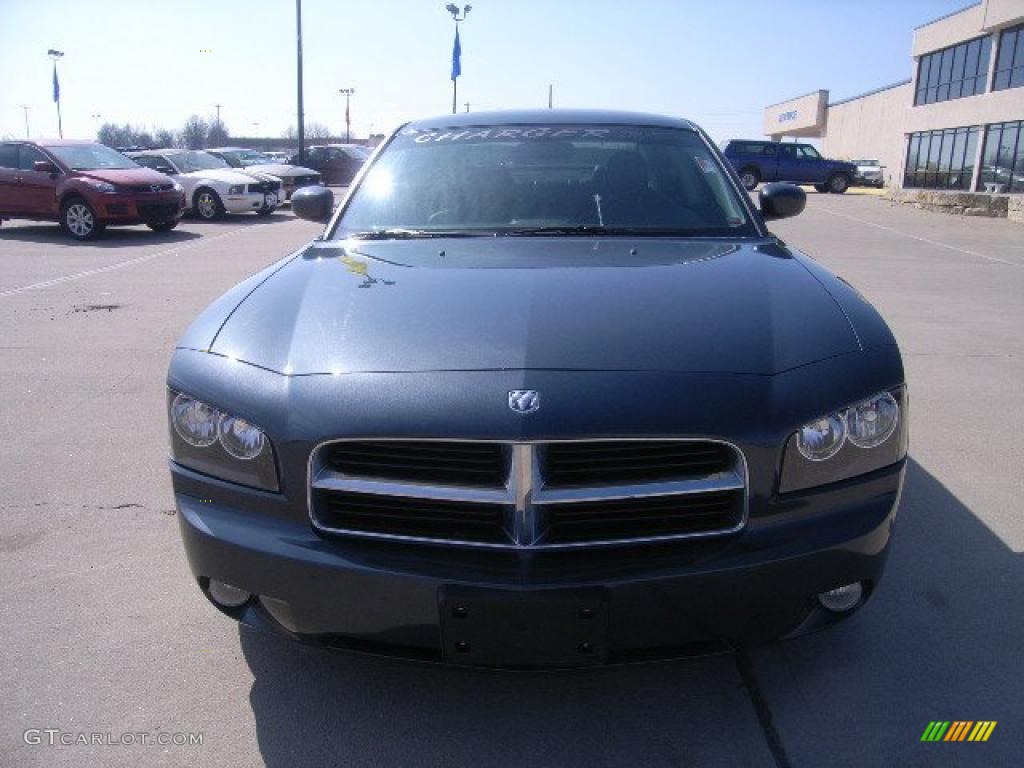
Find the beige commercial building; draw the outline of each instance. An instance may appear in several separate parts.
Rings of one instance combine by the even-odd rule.
[[[902,187],[1024,193],[1024,0],[985,0],[918,27],[913,33],[911,77],[846,100],[829,102],[829,91],[821,90],[764,108],[764,133],[772,138],[819,138],[825,155],[845,159],[874,158],[881,162],[888,185]]]

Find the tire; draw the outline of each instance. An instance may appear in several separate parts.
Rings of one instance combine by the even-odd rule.
[[[761,178],[759,171],[755,168],[744,168],[739,173],[741,184],[749,191],[754,190],[760,182]]]
[[[813,186],[815,190],[820,193],[828,193],[829,190],[827,185],[823,184],[817,184]]]
[[[845,193],[849,188],[850,184],[850,180],[848,176],[842,173],[838,173],[831,176],[827,182],[827,188],[830,193],[841,194]]]
[[[61,213],[60,224],[63,230],[74,239],[80,241],[86,241],[96,238],[103,232],[105,225],[97,221],[94,211],[82,197],[73,197],[66,200],[61,207]]]
[[[152,230],[156,232],[164,232],[172,230],[179,224],[179,220],[175,219],[170,221],[152,222],[147,222],[147,226]]]
[[[207,221],[212,221],[221,219],[225,214],[225,210],[219,195],[213,190],[206,187],[203,187],[196,190],[193,200],[193,209],[200,218]]]

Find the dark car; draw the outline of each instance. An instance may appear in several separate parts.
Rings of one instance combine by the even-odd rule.
[[[806,201],[799,187],[772,183],[761,189],[759,212],[707,136],[688,120],[627,113],[547,110],[451,116],[409,123],[395,133],[336,213],[329,188],[300,189],[292,203],[301,218],[330,221],[321,237],[233,288],[202,313],[178,344],[167,375],[172,479],[185,549],[199,588],[230,618],[311,643],[462,663],[507,666],[572,666],[685,653],[726,643],[766,641],[821,626],[857,611],[878,587],[906,467],[907,398],[900,352],[883,319],[853,288],[766,230],[764,220],[797,214]]]
[[[345,186],[350,184],[372,153],[370,149],[362,145],[344,144],[334,144],[309,147],[304,154],[304,160],[300,163],[298,156],[292,158],[291,163],[312,168],[320,174],[324,184]]]
[[[172,230],[177,225],[184,211],[184,194],[181,186],[159,173],[143,168],[125,156],[101,144],[86,141],[54,140],[37,142],[17,141],[0,143],[0,218],[20,218],[59,222],[65,231],[77,240],[87,240],[99,236],[106,226],[144,224],[156,231]]]
[[[853,163],[824,158],[814,147],[808,144],[751,140],[732,140],[725,146],[724,154],[739,174],[743,186],[751,191],[760,183],[778,181],[813,185],[818,192],[845,193],[857,175],[857,168]]]

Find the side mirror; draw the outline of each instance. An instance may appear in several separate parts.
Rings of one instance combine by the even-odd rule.
[[[333,212],[334,204],[334,196],[332,190],[326,187],[316,186],[308,186],[296,190],[292,195],[291,200],[293,213],[300,218],[317,222],[327,222]]]
[[[37,172],[53,174],[59,173],[56,167],[53,163],[47,161],[33,161],[33,170]]]
[[[166,175],[175,175],[176,171],[172,167],[163,165],[158,165],[153,169]]]
[[[759,193],[759,205],[763,219],[767,221],[792,217],[797,215],[804,210],[806,203],[806,193],[798,186],[789,183],[775,182],[763,186]]]

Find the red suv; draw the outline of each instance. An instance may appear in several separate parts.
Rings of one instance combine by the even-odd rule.
[[[47,140],[38,142],[18,141],[0,143],[0,218],[24,218],[38,220],[59,221],[63,229],[75,239],[86,240],[96,237],[109,225],[130,225],[144,223],[155,231],[167,231],[177,226],[185,207],[183,188],[179,184],[163,174],[142,167],[123,155],[101,144],[85,141]]]

